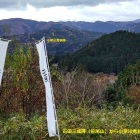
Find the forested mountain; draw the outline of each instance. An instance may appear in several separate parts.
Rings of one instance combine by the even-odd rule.
[[[49,54],[57,54],[61,55],[63,54],[72,53],[82,48],[89,43],[94,40],[102,36],[103,34],[108,33],[114,32],[118,30],[126,30],[132,32],[140,32],[140,24],[139,20],[132,21],[128,22],[115,22],[111,21],[105,22],[100,21],[92,22],[86,22],[80,21],[76,22],[72,21],[62,22],[51,22],[53,21],[47,22],[42,22],[26,19],[16,18],[12,18],[14,19],[8,19],[0,20],[0,35],[2,38],[5,37],[11,38],[15,37],[20,41],[18,42],[27,43],[34,43],[38,40],[45,36]],[[47,39],[64,39],[67,41],[62,43],[58,42],[49,42],[48,44]]]
[[[69,27],[78,29],[80,30],[93,31],[105,33],[110,33],[121,30],[125,30],[131,32],[140,32],[140,23],[138,21],[132,22],[116,22],[110,21],[104,22],[100,21],[92,22],[84,22],[80,21],[82,22],[62,22],[65,26],[69,26]]]
[[[86,70],[88,70],[90,72],[94,72],[94,73],[98,72],[113,73],[117,73],[121,71],[126,65],[135,63],[139,58],[140,60],[140,34],[127,32],[128,31],[117,31],[117,32],[105,35],[104,35],[98,39],[90,43],[82,49],[72,55],[68,55],[59,63],[59,67],[68,71],[70,71],[74,69],[80,65],[84,66]]]
[[[92,22],[76,21],[58,22],[51,22],[53,21],[45,22],[41,22],[27,19],[15,18],[11,18],[13,19],[8,19],[0,20],[0,34],[1,36],[6,35],[17,35],[27,33],[32,33],[41,30],[46,30],[54,28],[55,29],[62,29],[66,27],[73,29],[88,31],[92,31],[106,33],[110,33],[114,32],[118,30],[126,30],[132,32],[140,32],[140,24],[139,20],[137,20],[126,22],[118,22],[110,21],[104,22],[100,21]]]
[[[28,43],[35,44],[35,42],[39,40],[44,36],[46,38],[46,42],[47,48],[49,54],[61,54],[63,55],[68,53],[72,53],[80,49],[92,41],[98,38],[103,35],[103,33],[87,31],[82,31],[75,29],[71,29],[67,27],[66,29],[66,27],[62,29],[56,29],[54,28],[46,30],[38,31],[32,34],[28,33],[21,35],[15,36],[13,37],[17,38],[20,43]],[[47,41],[50,39],[54,40],[51,42]],[[66,41],[59,42],[60,39],[64,40]],[[57,41],[58,38],[58,43]]]
[[[65,26],[63,25],[58,22],[59,23],[55,22],[41,22],[33,20],[26,19],[16,18],[10,18],[12,19],[8,19],[0,20],[0,34],[1,36],[6,35],[6,36],[9,35],[17,35],[27,33],[31,33],[41,30],[45,30],[53,28],[57,29],[61,29]]]

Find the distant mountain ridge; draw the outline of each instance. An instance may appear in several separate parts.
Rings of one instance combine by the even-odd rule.
[[[65,26],[61,24],[56,22],[40,22],[32,20],[17,18],[11,18],[13,19],[8,19],[0,20],[0,35],[17,35],[27,33],[31,33],[41,30],[46,30],[51,28],[55,28],[57,29],[61,28],[61,29]]]
[[[20,42],[27,43],[35,42],[44,36],[47,38],[66,38],[67,42],[65,43],[49,43],[49,47],[48,49],[49,53],[54,54],[63,54],[72,53],[82,48],[89,43],[94,40],[107,33],[108,34],[117,31],[121,30],[125,30],[131,32],[139,33],[140,31],[140,19],[136,20],[127,22],[115,22],[111,21],[105,22],[100,21],[92,22],[85,22],[81,21],[75,22],[70,21],[66,22],[51,22],[53,21],[47,22],[41,22],[27,19],[15,18],[11,18],[13,19],[8,19],[0,20],[0,36],[2,37],[6,37],[16,35]],[[55,32],[55,36],[53,37],[51,32]]]
[[[105,22],[100,21],[92,22],[64,22],[64,25],[67,26],[71,27],[72,28],[77,28],[81,30],[92,31],[100,32],[105,33],[110,33],[121,30],[126,30],[126,31],[139,33],[140,31],[140,20],[135,20],[137,21],[123,22],[115,22],[111,21]]]
[[[140,19],[138,19],[131,22],[137,23],[140,23]]]
[[[116,22],[110,21],[104,22],[100,21],[92,22],[86,22],[80,21],[76,22],[72,21],[64,22],[51,22],[53,21],[47,22],[41,22],[27,19],[15,18],[11,18],[13,19],[8,19],[0,20],[0,34],[1,36],[6,35],[15,35],[27,33],[32,33],[41,30],[46,30],[54,28],[55,29],[62,29],[66,27],[73,29],[88,31],[92,31],[106,33],[111,33],[120,30],[126,30],[130,32],[134,32],[139,33],[140,31],[140,19],[132,21],[126,22]]]

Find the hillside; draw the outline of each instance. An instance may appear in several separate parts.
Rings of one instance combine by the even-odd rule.
[[[32,33],[41,30],[46,30],[54,28],[55,29],[62,29],[66,27],[73,29],[88,31],[92,31],[106,33],[111,33],[120,30],[126,30],[132,32],[140,32],[140,24],[139,19],[134,21],[124,22],[116,22],[112,21],[102,22],[103,21],[90,22],[76,21],[78,22],[73,21],[61,22],[51,22],[53,21],[46,22],[36,21],[27,19],[15,18],[11,18],[13,19],[8,19],[0,20],[0,36],[6,35],[17,35],[27,33]]]
[[[72,53],[80,49],[92,41],[98,38],[103,35],[102,33],[87,31],[82,31],[74,29],[67,28],[59,29],[52,28],[52,29],[45,30],[39,31],[36,32],[31,34],[32,33],[28,33],[21,35],[15,36],[19,41],[21,43],[30,43],[34,44],[35,42],[39,40],[44,36],[46,39],[48,53],[51,54],[62,54]],[[64,39],[67,41],[65,42],[48,42],[47,40],[49,39]]]
[[[137,21],[123,22],[118,22],[110,21],[104,22],[100,21],[92,22],[81,22],[83,21],[79,22],[63,22],[61,23],[65,25],[66,26],[70,26],[68,27],[75,28],[81,30],[89,31],[93,31],[105,33],[110,33],[121,30],[126,30],[126,31],[139,33],[140,31],[140,24],[139,20],[135,20]]]
[[[70,71],[74,69],[78,66],[81,65],[85,67],[85,69],[89,71],[90,72],[94,72],[94,73],[98,72],[113,73],[117,73],[121,71],[126,65],[135,63],[139,58],[140,60],[140,34],[132,33],[125,31],[117,31],[117,32],[106,35],[104,35],[98,39],[90,43],[82,49],[72,55],[67,55],[59,64],[60,68],[63,69]]]
[[[80,68],[74,71],[66,73],[56,69],[50,62],[50,72],[52,81],[59,127],[61,139],[64,140],[104,140],[129,140],[140,139],[140,108],[140,61],[134,64],[126,66],[117,76],[113,75],[100,73],[94,74],[88,73]],[[39,57],[36,48],[28,45],[16,43],[16,48],[13,53],[7,53],[2,81],[0,89],[0,140],[17,140],[21,139],[26,140],[45,140],[43,139],[52,140],[57,140],[59,137],[50,138],[48,134],[48,130],[46,122],[46,102],[44,85],[40,74],[39,65]],[[119,42],[125,42],[124,38],[132,40],[127,41],[129,46],[132,41],[139,42],[133,39],[134,38],[139,40],[139,34],[131,34],[127,32],[117,32],[112,34],[103,36],[101,38],[103,43],[109,44],[110,38],[114,43],[120,40]],[[102,42],[98,39],[90,44],[93,45],[100,43]],[[134,52],[139,51],[137,44],[134,48]],[[127,46],[125,45],[118,49],[125,48],[129,50]],[[114,46],[114,52],[118,50]],[[90,51],[94,50],[94,45],[93,47]],[[85,51],[85,48],[81,49]]]
[[[55,29],[61,28],[62,30],[63,26],[63,25],[59,23],[53,22],[40,22],[33,20],[24,19],[18,18],[10,18],[12,19],[8,19],[0,20],[0,34],[1,36],[6,35],[17,35],[27,33],[31,33],[41,30],[46,30],[52,28],[57,28]]]

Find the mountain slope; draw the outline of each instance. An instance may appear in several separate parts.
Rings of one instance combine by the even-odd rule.
[[[111,33],[120,30],[126,30],[132,32],[140,32],[140,24],[139,20],[132,21],[128,22],[116,22],[110,21],[104,22],[100,21],[92,22],[84,22],[80,21],[76,22],[50,22],[40,22],[32,20],[23,19],[19,18],[12,18],[14,19],[10,19],[0,20],[0,34],[1,36],[6,35],[4,36],[11,35],[16,35],[20,34],[29,33],[35,32],[41,30],[46,30],[54,28],[55,29],[62,29],[66,27],[68,27],[72,29],[82,30],[87,31],[92,31],[106,33]]]
[[[36,32],[31,34],[32,33],[27,33],[22,35],[14,36],[20,41],[18,42],[25,43],[34,43],[39,40],[44,36],[46,38],[47,49],[49,54],[63,54],[61,55],[68,53],[72,53],[80,49],[92,41],[98,38],[103,35],[102,33],[87,31],[82,31],[74,29],[65,28],[61,29],[57,29],[53,28],[51,29],[39,31]],[[47,40],[49,39],[64,39],[67,41],[65,42],[48,42]]]
[[[64,22],[61,24],[65,24],[63,25],[68,26],[72,28],[78,28],[80,30],[93,31],[107,33],[113,32],[119,29],[118,28],[116,25],[111,24],[107,22],[106,22],[97,21],[93,23],[91,22]]]
[[[46,30],[52,28],[57,28],[55,29],[63,28],[64,25],[60,24],[61,23],[51,22],[40,22],[32,20],[17,18],[14,18],[10,19],[0,20],[0,34],[1,36],[6,35],[16,35],[20,34],[29,33],[35,32],[40,30],[44,30],[44,29]]]
[[[80,30],[93,31],[105,33],[110,33],[121,30],[125,30],[131,32],[140,32],[140,23],[138,21],[140,20],[135,20],[137,21],[132,22],[134,21],[128,22],[116,22],[110,21],[104,22],[100,21],[92,22],[60,22],[66,26],[68,26],[72,28],[76,28]]]
[[[140,34],[132,33],[124,31],[117,31],[117,32],[106,35],[104,35],[98,39],[88,44],[88,45],[77,52],[70,56],[71,55],[66,56],[60,63],[59,65],[61,69],[65,69],[69,71],[75,68],[80,65],[82,65],[86,68],[85,69],[91,72],[98,72],[113,73],[117,73],[121,71],[126,65],[135,63],[139,58],[140,60]]]

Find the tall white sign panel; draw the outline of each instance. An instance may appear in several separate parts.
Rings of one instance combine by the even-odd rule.
[[[0,37],[0,87],[1,85],[1,84],[3,72],[5,61],[6,54],[8,46],[9,40],[1,39]]]
[[[39,62],[41,75],[45,86],[46,98],[47,114],[47,120],[49,136],[51,137],[56,136],[60,137],[59,136],[59,131],[57,130],[58,131],[58,135],[56,134],[56,130],[57,128],[58,130],[58,126],[56,112],[54,101],[54,99],[52,85],[50,76],[50,72],[49,67],[48,60],[46,47],[45,38],[44,38],[38,43],[36,43],[37,50],[39,55]]]

